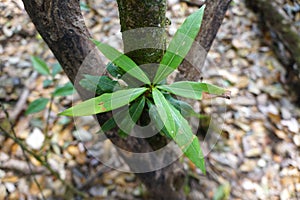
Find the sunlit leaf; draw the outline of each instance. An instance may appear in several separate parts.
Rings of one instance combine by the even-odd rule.
[[[142,88],[137,88],[124,90],[120,90],[112,93],[106,93],[102,95],[88,100],[80,103],[60,113],[60,115],[73,116],[82,116],[91,115],[99,113],[107,112],[123,106],[130,103],[132,101],[138,97],[147,90],[147,88],[141,87]]]
[[[175,123],[174,117],[172,114],[170,105],[167,101],[163,95],[158,89],[154,88],[152,91],[154,101],[155,105],[157,108],[158,113],[161,119],[169,133],[172,138],[175,138],[176,134],[176,133],[178,130],[178,124]]]
[[[161,85],[156,87],[158,88],[174,94],[188,98],[199,100],[202,98],[202,88],[200,84],[201,83],[187,81],[184,81],[180,82],[176,82],[170,85]]]
[[[44,75],[50,75],[50,72],[48,66],[45,62],[46,61],[44,61],[38,57],[34,56],[31,56],[31,61],[35,70],[41,74]]]
[[[124,70],[132,76],[146,84],[150,84],[150,80],[149,79],[146,75],[139,67],[135,62],[125,55],[119,52],[119,51],[112,47],[106,44],[99,42],[95,40],[92,40],[96,45],[99,50],[111,61],[116,65],[123,69]]]
[[[160,85],[156,87],[176,95],[182,96],[188,98],[199,100],[203,98],[202,97],[203,92],[210,94],[217,95],[226,95],[227,90],[226,90],[222,88],[211,84],[205,83],[187,81],[184,81],[180,82],[176,82],[170,85]]]
[[[180,64],[189,51],[200,29],[204,12],[205,6],[202,6],[199,10],[195,12],[188,17],[177,31],[175,35],[171,41],[163,57],[154,79],[155,84],[160,82],[176,69]]]
[[[30,103],[25,113],[26,115],[39,112],[45,109],[47,104],[49,101],[49,99],[47,98],[40,98],[38,99],[37,99]]]
[[[208,94],[221,95],[230,95],[230,93],[229,91],[223,88],[210,84],[206,83],[202,83],[198,84],[201,85],[198,87],[201,87],[202,91],[208,93]],[[229,94],[227,94],[228,92],[229,92]]]

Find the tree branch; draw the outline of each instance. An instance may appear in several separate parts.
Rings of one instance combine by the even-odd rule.
[[[206,6],[202,23],[200,31],[196,38],[195,42],[187,57],[178,69],[180,73],[179,77],[176,79],[186,79],[192,81],[198,81],[200,78],[200,70],[203,66],[207,53],[210,49],[212,44],[221,25],[231,0],[207,0],[205,3]]]

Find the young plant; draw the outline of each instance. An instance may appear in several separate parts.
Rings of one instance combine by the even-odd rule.
[[[175,141],[185,155],[199,168],[205,173],[205,168],[204,157],[198,139],[193,133],[189,124],[185,117],[192,116],[202,117],[195,112],[190,105],[182,101],[176,99],[171,95],[175,95],[198,100],[202,100],[202,94],[224,95],[225,89],[205,83],[185,81],[177,82],[170,85],[164,84],[166,77],[174,71],[180,64],[190,49],[194,40],[200,29],[204,11],[204,6],[188,17],[177,31],[174,37],[171,41],[159,65],[153,80],[148,77],[135,62],[109,45],[93,40],[98,48],[112,63],[107,66],[107,70],[114,78],[121,79],[123,74],[127,73],[133,78],[129,80],[126,78],[125,82],[136,80],[142,82],[142,86],[133,88],[131,84],[122,87],[120,84],[107,76],[96,77],[88,75],[79,83],[88,90],[95,91],[98,96],[78,104],[60,113],[60,115],[73,116],[80,116],[91,115],[106,112],[117,109],[129,104],[129,114],[123,110],[116,113],[114,119],[121,119],[121,124],[117,124],[123,130],[119,133],[128,134],[141,116],[142,111],[148,111],[149,117],[153,120],[158,131],[167,137]],[[102,131],[107,131],[116,126],[116,121],[112,118],[102,125]]]
[[[42,75],[43,75],[48,78],[43,82],[43,87],[45,88],[50,86],[51,85],[55,85],[57,86],[51,94],[51,98],[39,98],[30,103],[25,113],[26,115],[36,113],[41,111],[45,109],[49,101],[55,97],[62,96],[66,96],[71,94],[75,91],[72,84],[70,83],[69,82],[63,85],[57,85],[56,84],[57,77],[56,79],[57,74],[61,72],[62,70],[61,66],[57,63],[58,64],[55,64],[51,67],[48,66],[45,61],[36,56],[32,56],[31,59],[32,64],[35,70]]]

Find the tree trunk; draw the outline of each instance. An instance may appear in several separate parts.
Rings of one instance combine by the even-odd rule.
[[[90,35],[84,23],[78,0],[60,1],[62,0],[23,0],[25,8],[36,28],[59,62],[67,75],[76,88],[83,99],[93,96],[77,84],[83,73],[92,74],[102,74],[104,67],[98,68],[99,64],[103,64],[101,60],[99,52],[95,50],[94,44],[89,40]],[[165,47],[163,31],[165,23],[165,14],[166,5],[165,0],[140,1],[134,0],[118,0],[125,50],[125,52],[139,64],[155,63],[161,59]],[[136,174],[145,185],[154,199],[185,199],[182,191],[182,187],[184,180],[184,175],[182,167],[177,161],[167,167],[146,173],[138,173]],[[224,2],[231,2],[228,0],[209,0],[206,9],[203,25],[201,32],[208,28],[208,32],[197,37],[197,40],[203,42],[203,46],[208,50],[213,39],[220,25],[224,15],[222,15],[226,9]],[[149,143],[149,141],[142,138],[130,137],[123,139],[119,137],[116,131],[107,133],[108,138],[116,145],[130,152],[149,152],[153,151],[153,147]],[[132,42],[132,37],[131,30],[137,28],[142,28],[148,26],[154,27],[150,33],[142,29],[140,33],[147,38],[146,43],[151,35],[156,37],[153,43],[147,44],[144,49],[140,47],[144,42]],[[128,165],[134,171],[141,171],[143,166],[137,166],[132,160],[131,153],[125,153],[119,150]],[[152,157],[139,158],[144,161],[144,167],[155,166],[160,160],[153,160]],[[100,125],[109,118],[109,114],[96,115]],[[220,16],[213,13],[219,13],[220,6],[223,9]],[[161,160],[167,159],[168,154],[164,154]],[[189,68],[184,72],[187,74],[191,73]],[[148,65],[144,70],[150,69]],[[131,46],[136,43],[138,46]],[[151,73],[152,69],[147,72]]]
[[[163,55],[165,48],[166,0],[151,0],[147,1],[133,0],[117,0],[119,12],[122,36],[124,47],[124,52],[140,66],[151,77],[153,77],[156,70],[157,63],[159,63]],[[137,173],[136,175],[146,186],[150,195],[153,199],[160,197],[160,199],[185,199],[183,194],[180,189],[183,184],[184,174],[181,164],[176,160],[171,165],[160,170],[144,173]],[[147,151],[150,152],[157,150],[157,147],[161,147],[165,146],[166,141],[158,134],[150,138],[143,140],[151,148]],[[148,159],[143,161],[149,165],[153,165],[153,162],[162,162],[164,161],[155,160]],[[140,151],[145,152],[146,149],[141,145],[142,149]],[[164,188],[164,190],[160,190],[159,188]],[[141,116],[144,118],[147,116]],[[169,156],[165,154],[164,156]]]

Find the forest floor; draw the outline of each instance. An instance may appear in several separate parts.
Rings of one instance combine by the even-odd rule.
[[[231,91],[231,100],[217,98],[194,104],[201,112],[211,118],[209,128],[205,134],[199,134],[206,157],[207,175],[204,175],[186,160],[182,160],[184,167],[190,174],[186,181],[185,190],[190,200],[207,199],[270,199],[295,200],[300,198],[300,108],[292,102],[293,97],[286,87],[286,71],[264,41],[270,39],[264,37],[258,26],[258,20],[254,13],[247,9],[243,1],[234,0],[229,9],[201,71],[204,82],[214,83]],[[13,136],[12,125],[19,142],[42,158],[47,158],[50,168],[59,173],[61,179],[73,185],[79,190],[87,193],[95,199],[143,199],[145,189],[132,173],[125,172],[128,168],[118,156],[108,140],[103,140],[95,133],[99,130],[92,117],[83,117],[75,120],[56,115],[74,102],[78,100],[78,95],[54,96],[49,102],[46,109],[35,114],[25,115],[25,111],[30,103],[39,98],[49,98],[56,88],[69,82],[62,72],[56,75],[52,84],[48,81],[51,77],[39,74],[32,66],[30,56],[38,56],[43,58],[51,68],[57,62],[48,48],[37,33],[25,11],[21,0],[1,0],[0,5],[0,101],[4,107],[0,112],[0,126]],[[21,146],[0,130],[0,199],[71,199],[74,192],[55,176],[31,154],[24,155]],[[89,9],[84,2],[82,7],[87,25],[93,36],[121,49],[119,21],[116,2],[112,0],[95,0]],[[173,36],[178,27],[188,15],[198,8],[177,0],[169,0],[167,17],[173,22],[167,29],[169,36]],[[105,166],[102,162],[122,170],[118,170]],[[9,115],[9,120],[3,110],[5,109]],[[193,125],[199,123],[192,118]]]

